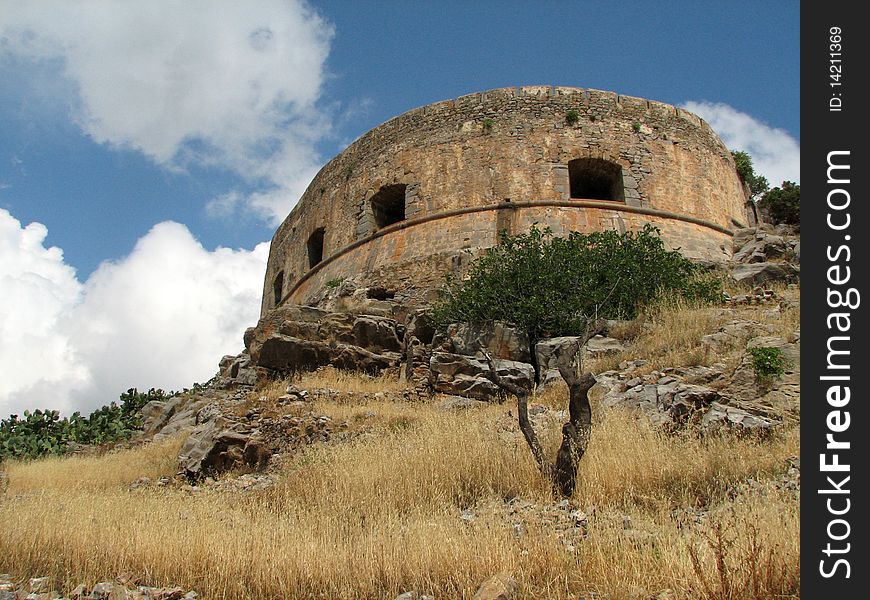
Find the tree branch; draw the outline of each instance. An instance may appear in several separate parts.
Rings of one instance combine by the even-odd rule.
[[[498,374],[496,366],[490,354],[484,349],[483,353],[489,367],[490,379],[501,389],[517,397],[517,404],[519,427],[541,472],[547,479],[551,478],[551,467],[529,418],[528,413],[528,402],[529,390],[504,379]]]

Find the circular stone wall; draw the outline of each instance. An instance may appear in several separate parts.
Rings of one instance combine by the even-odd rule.
[[[262,313],[282,302],[306,303],[325,286],[350,278],[363,285],[386,287],[407,301],[421,301],[443,281],[444,272],[464,266],[474,254],[495,244],[501,228],[517,234],[535,223],[551,227],[556,234],[607,229],[636,230],[649,222],[660,228],[666,244],[697,260],[720,261],[730,258],[731,230],[747,223],[746,200],[731,154],[711,128],[696,115],[666,104],[603,91],[561,87],[539,86],[490,90],[418,108],[397,117],[366,133],[322,168],[273,238],[264,286]]]

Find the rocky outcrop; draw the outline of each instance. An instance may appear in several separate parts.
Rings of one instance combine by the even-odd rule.
[[[497,372],[503,379],[531,390],[535,382],[535,372],[532,366],[528,336],[520,330],[499,322],[483,324],[450,324],[445,331],[433,335],[431,357],[429,362],[430,382],[433,391],[454,395],[482,399],[489,399],[500,395],[500,389],[491,379],[490,371],[485,355],[490,354]]]
[[[581,338],[574,336],[565,336],[544,339],[535,344],[535,353],[539,374],[539,388],[545,388],[559,381],[563,381],[557,366],[557,360],[564,352],[573,352]],[[583,359],[605,356],[611,354],[618,354],[624,350],[624,346],[616,339],[600,335],[596,335],[588,340],[583,349]]]
[[[178,457],[180,470],[190,481],[236,469],[243,469],[259,471],[267,467],[271,458],[277,454],[291,453],[306,445],[330,440],[333,432],[332,420],[328,416],[312,413],[308,392],[290,385],[285,394],[274,400],[275,409],[252,408],[243,409],[246,404],[232,398],[209,404],[198,413],[197,422],[182,446]]]
[[[179,463],[182,471],[190,480],[194,480],[205,474],[214,474],[245,466],[261,470],[268,462],[271,452],[262,436],[245,424],[233,421],[223,416],[218,416],[197,426],[187,438],[179,453]]]
[[[600,399],[602,406],[610,408],[619,407],[635,410],[649,419],[655,425],[669,431],[675,431],[691,425],[706,433],[713,433],[726,429],[746,433],[767,434],[776,423],[771,416],[760,411],[750,411],[749,406],[738,402],[728,394],[730,380],[724,364],[704,367],[677,368],[651,372],[643,375],[634,375],[637,369],[644,366],[644,361],[625,361],[619,371],[609,371],[596,376],[597,384],[593,391]]]
[[[475,357],[484,358],[484,351],[494,358],[518,362],[531,363],[530,341],[527,334],[519,329],[501,322],[496,321],[480,324],[459,323],[448,325],[445,331],[435,334],[432,343],[433,351]]]
[[[405,343],[405,359],[403,375],[415,388],[424,393],[429,390],[429,365],[432,353],[432,344],[435,334],[435,329],[429,319],[428,311],[420,309],[411,313],[406,324]]]
[[[800,394],[800,335],[798,331],[788,338],[778,336],[764,335],[755,336],[746,342],[746,351],[722,392],[734,404],[762,415],[786,415],[796,419],[799,417]],[[780,352],[785,362],[784,374],[776,377],[759,377],[755,370],[750,352],[751,348],[774,348]]]
[[[399,366],[402,358],[404,327],[394,319],[380,316],[329,312],[308,306],[288,305],[276,309],[260,320],[257,326],[248,330],[245,335],[245,347],[254,366],[282,373],[310,370],[327,365],[346,370],[376,373]]]
[[[796,266],[790,263],[778,262],[761,262],[757,263],[736,265],[732,270],[731,275],[735,281],[752,285],[761,285],[774,282],[783,282],[790,283],[798,281],[800,277],[800,269]]]
[[[790,283],[799,281],[800,241],[789,226],[773,226],[763,223],[756,227],[737,230],[733,237],[733,266],[730,274],[734,280],[756,286],[774,282],[783,282]]]
[[[433,352],[430,362],[431,381],[433,389],[438,392],[472,398],[489,399],[500,395],[500,388],[488,378],[490,370],[486,360],[464,355],[442,352]],[[495,359],[493,363],[500,377],[516,385],[530,389],[534,386],[535,376],[534,369],[531,364],[511,360]]]

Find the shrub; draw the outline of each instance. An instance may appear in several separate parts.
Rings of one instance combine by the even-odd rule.
[[[780,348],[772,347],[758,347],[749,349],[752,360],[753,368],[757,376],[764,379],[784,374],[787,362]]]
[[[640,132],[641,128],[641,124],[639,122],[635,122],[632,124],[632,128],[634,132]]]
[[[722,299],[721,283],[676,251],[666,251],[657,228],[647,224],[641,231],[622,233],[608,231],[585,234],[571,232],[567,238],[553,236],[550,230],[533,227],[528,233],[512,236],[502,231],[498,245],[489,249],[473,263],[465,281],[449,274],[433,308],[433,322],[440,327],[452,322],[506,321],[526,330],[532,340],[558,335],[581,335],[592,318],[634,318],[640,306],[649,304],[667,293],[703,301]]]
[[[782,223],[791,224],[798,224],[800,220],[800,185],[790,181],[784,181],[781,187],[776,187],[764,193],[759,202],[759,206],[772,223],[776,224]]]
[[[494,125],[494,120],[490,118],[485,118],[482,123],[483,129],[483,130],[487,132],[491,131]]]
[[[568,125],[575,125],[579,122],[580,118],[580,112],[576,109],[569,109],[566,113],[566,121]]]
[[[732,151],[732,155],[734,159],[737,172],[742,182],[749,186],[751,197],[755,198],[766,192],[769,188],[769,184],[766,178],[755,173],[751,157],[746,152],[740,151]]]
[[[339,286],[345,279],[341,277],[337,277],[339,278],[334,278],[327,281],[324,285],[327,289],[333,289]]]

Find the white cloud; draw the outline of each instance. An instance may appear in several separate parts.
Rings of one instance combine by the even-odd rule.
[[[174,170],[192,164],[226,168],[269,190],[270,201],[256,200],[254,209],[274,223],[286,215],[321,161],[314,145],[329,132],[329,121],[317,107],[333,29],[302,0],[263,0],[251,3],[228,0],[190,0],[91,2],[68,0],[5,1],[0,34],[0,50],[61,70],[78,93],[70,112],[74,121],[97,142],[140,151],[159,164]]]
[[[48,231],[42,224],[34,223],[24,227],[5,210],[0,209],[0,312],[0,363],[2,370],[0,377],[0,417],[5,417],[8,412],[28,406],[27,398],[29,388],[40,381],[64,389],[86,384],[88,374],[75,357],[75,351],[65,336],[56,334],[56,328],[72,306],[80,301],[81,287],[72,268],[64,264],[62,252],[57,248],[45,248],[43,244]],[[68,409],[68,399],[45,398],[51,408]]]
[[[752,157],[755,171],[766,177],[771,186],[779,186],[785,180],[800,182],[800,149],[798,141],[782,129],[772,127],[724,103],[688,101],[683,107],[703,118],[718,134],[726,146],[732,151],[739,150],[746,152]]]
[[[269,244],[261,243],[251,251],[222,248],[206,251],[184,226],[170,221],[158,224],[139,240],[130,255],[119,261],[103,263],[84,284],[79,282],[58,248],[44,248],[46,228],[37,222],[24,227],[6,211],[0,209],[0,341],[0,360],[4,374],[0,381],[0,417],[29,408],[53,408],[68,413],[74,410],[87,412],[114,399],[129,387],[177,389],[211,378],[222,355],[239,353],[245,328],[256,323]]]

